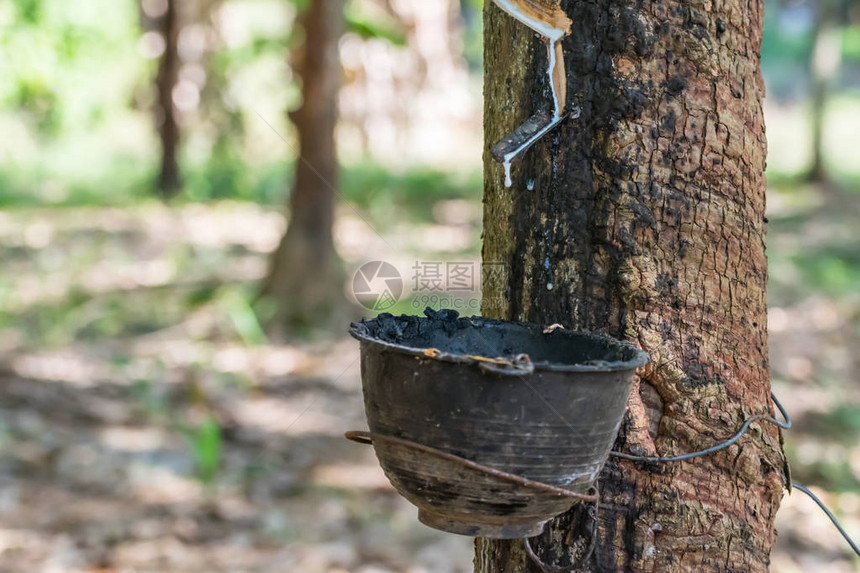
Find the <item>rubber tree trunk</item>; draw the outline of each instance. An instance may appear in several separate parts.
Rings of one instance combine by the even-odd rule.
[[[514,167],[512,188],[505,188],[502,166],[492,161],[488,150],[538,109],[550,109],[546,49],[538,37],[487,1],[485,11],[485,192],[483,260],[507,271],[485,273],[482,313],[491,317],[532,321],[600,332],[635,342],[651,354],[653,363],[641,370],[615,449],[639,455],[674,455],[708,447],[733,435],[750,414],[770,412],[765,288],[767,279],[764,163],[766,148],[762,109],[764,89],[759,67],[763,0],[563,1],[562,6],[573,21],[572,33],[563,40],[570,105],[581,106],[579,119],[568,118],[529,151],[523,163]],[[775,537],[774,520],[788,478],[780,434],[774,426],[758,422],[735,446],[711,456],[665,465],[609,460],[599,479],[601,501],[596,546],[587,559],[587,508],[577,507],[551,523],[535,544],[544,560],[561,566],[576,561],[585,571],[766,571]],[[525,557],[522,541],[477,540],[475,567],[481,573],[541,571]]]
[[[177,82],[180,64],[178,50],[178,43],[180,27],[178,9],[179,0],[167,0],[165,12],[159,21],[159,30],[165,41],[165,48],[159,62],[156,84],[158,94],[157,105],[158,128],[162,154],[158,188],[162,197],[169,198],[175,195],[182,186],[178,164],[178,154],[180,142],[180,135],[177,111],[173,102],[173,90]]]
[[[338,45],[344,26],[343,0],[312,0],[301,18],[306,40],[296,68],[301,78],[303,102],[301,107],[290,115],[298,135],[299,151],[289,209],[290,217],[288,228],[271,260],[269,275],[264,285],[263,294],[275,300],[278,308],[276,323],[288,328],[325,324],[343,303],[343,279],[341,265],[334,246],[333,229],[338,170],[335,139],[335,131],[338,114],[337,100],[341,79]]]

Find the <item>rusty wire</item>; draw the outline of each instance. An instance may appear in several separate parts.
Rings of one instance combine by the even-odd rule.
[[[595,493],[587,494],[578,493],[560,487],[529,479],[493,468],[435,448],[409,440],[365,431],[347,431],[344,436],[349,440],[364,444],[371,444],[375,441],[387,442],[421,451],[471,469],[530,488],[565,497],[569,497],[580,501],[595,502],[598,498],[596,488],[592,487]]]

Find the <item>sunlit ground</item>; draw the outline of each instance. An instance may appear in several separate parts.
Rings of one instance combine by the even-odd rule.
[[[369,449],[343,440],[344,430],[365,428],[356,343],[341,334],[267,346],[251,308],[255,284],[265,272],[267,253],[276,246],[285,223],[275,207],[229,201],[168,207],[146,201],[123,207],[20,207],[0,213],[0,536],[0,571],[134,571],[169,572],[236,571],[327,573],[450,573],[471,571],[471,540],[430,530],[417,522],[414,509],[391,490]],[[769,197],[770,325],[774,389],[794,417],[796,427],[784,436],[795,479],[817,490],[855,536],[860,536],[860,361],[855,351],[860,343],[860,207],[852,180],[860,179],[860,158],[852,137],[860,131],[860,106],[840,100],[833,105],[830,156],[844,188],[812,188],[787,177],[806,161],[801,145],[805,117],[801,109],[768,107],[772,189]],[[338,213],[337,241],[348,270],[374,258],[392,261],[406,277],[415,261],[478,261],[480,229],[480,190],[474,175],[454,176],[453,183],[431,175],[381,179],[379,200],[357,191]],[[779,540],[772,570],[780,572],[849,572],[859,565],[813,502],[799,494],[786,498],[778,518]],[[345,185],[370,174],[358,170]],[[450,193],[456,185],[472,192]]]
[[[343,431],[364,427],[355,343],[343,337],[289,345],[262,345],[248,305],[248,289],[265,271],[265,253],[274,247],[283,229],[282,217],[250,204],[224,203],[171,210],[154,204],[128,209],[20,210],[1,219],[4,272],[0,426],[3,454],[0,464],[0,548],[4,571],[91,571],[95,569],[149,571],[467,571],[471,551],[464,541],[417,525],[412,508],[393,493],[370,450],[343,440]],[[340,219],[341,252],[352,261],[380,239],[347,211]],[[210,418],[216,420],[223,437],[221,464],[207,477],[201,451],[202,429]],[[445,226],[438,234],[460,249],[462,230]],[[410,234],[392,227],[388,241]]]

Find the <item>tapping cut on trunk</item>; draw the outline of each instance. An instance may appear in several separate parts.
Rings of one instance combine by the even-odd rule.
[[[561,122],[565,115],[567,95],[567,83],[563,49],[561,43],[562,38],[569,34],[572,22],[561,7],[557,0],[494,0],[495,4],[505,12],[542,36],[547,48],[547,79],[552,92],[553,106],[552,113],[538,112],[498,145],[504,145],[506,151],[497,153],[494,149],[494,157],[503,164],[505,172],[505,185],[510,188],[513,183],[511,176],[512,163],[520,157],[537,141]],[[512,145],[512,141],[519,144]]]

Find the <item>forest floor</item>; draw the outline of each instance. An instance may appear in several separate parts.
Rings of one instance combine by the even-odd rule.
[[[228,202],[180,206],[140,205],[132,208],[22,209],[0,214],[0,405],[0,573],[64,572],[138,572],[464,573],[472,570],[472,540],[435,531],[417,523],[415,510],[391,489],[369,448],[343,440],[343,431],[365,428],[356,343],[342,334],[315,334],[302,340],[266,343],[249,302],[283,228],[282,217],[254,204]],[[827,194],[808,189],[771,197],[771,337],[775,389],[797,424],[785,437],[796,480],[815,488],[856,536],[860,534],[860,359],[854,352],[860,342],[860,239],[855,231],[860,215]],[[367,259],[392,260],[406,270],[411,261],[477,261],[481,205],[456,202],[433,209],[437,220],[385,228],[384,240],[348,207],[340,212],[338,247],[350,272]],[[810,499],[787,495],[778,519],[779,539],[773,571],[839,573],[858,570],[846,547]],[[385,244],[398,245],[394,256]]]

